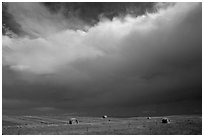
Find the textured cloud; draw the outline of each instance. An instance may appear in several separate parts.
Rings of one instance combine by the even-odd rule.
[[[68,29],[64,30],[61,28],[66,26],[64,24],[65,19],[59,14],[51,14],[41,5],[37,3],[16,3],[12,4],[9,4],[9,12],[11,12],[15,18],[16,22],[20,24],[23,30],[29,34],[39,36],[34,39],[27,37],[13,39],[9,39],[8,36],[3,36],[3,45],[12,49],[4,56],[5,62],[12,66],[11,68],[20,70],[27,69],[33,72],[40,73],[44,73],[49,72],[61,65],[72,62],[79,58],[94,57],[112,54],[117,54],[119,50],[127,47],[135,48],[134,52],[138,50],[141,54],[140,48],[144,49],[144,47],[153,48],[157,50],[170,48],[176,44],[169,45],[171,41],[176,41],[173,39],[165,41],[158,37],[166,35],[165,39],[169,38],[170,39],[171,29],[175,29],[185,18],[185,16],[198,4],[179,4],[166,10],[160,10],[159,13],[153,14],[149,14],[135,18],[133,17],[127,17],[122,20],[118,18],[113,19],[113,21],[107,20],[101,22],[91,28],[86,32],[79,30],[75,31]],[[158,39],[158,48],[154,43]],[[177,38],[177,41],[182,41],[182,39]],[[141,56],[137,52],[135,56]],[[163,44],[168,42],[167,47]],[[65,23],[69,25],[69,21]],[[175,10],[178,12],[171,12]],[[154,54],[154,52],[147,54]]]
[[[202,7],[201,3],[186,3],[160,4],[156,5],[158,11],[154,13],[149,13],[136,17],[128,15],[122,18],[118,17],[113,18],[113,20],[103,19],[91,28],[86,25],[81,25],[83,29],[72,29],[73,21],[66,18],[60,14],[52,14],[39,3],[21,5],[16,3],[9,5],[9,12],[13,15],[15,20],[29,36],[21,37],[19,36],[11,38],[7,36],[3,36],[3,73],[3,97],[22,100],[30,100],[35,107],[54,107],[64,109],[73,108],[84,108],[89,107],[106,108],[111,107],[132,108],[153,104],[162,104],[189,100],[193,102],[201,99],[202,87],[202,78],[201,74],[202,70]],[[79,18],[76,22],[84,24]],[[33,102],[43,102],[43,106],[39,103]],[[188,105],[180,105],[181,108]],[[18,92],[13,91],[18,88]]]

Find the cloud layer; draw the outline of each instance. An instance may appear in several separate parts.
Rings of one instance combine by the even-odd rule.
[[[30,102],[28,106],[39,107],[50,107],[63,109],[84,108],[100,108],[102,109],[111,107],[131,109],[150,105],[172,103],[185,101],[189,102],[200,103],[202,90],[202,30],[202,7],[201,3],[177,3],[164,5],[160,4],[156,5],[159,9],[154,13],[149,13],[136,17],[128,15],[124,17],[116,17],[111,20],[107,19],[103,19],[94,26],[89,26],[79,19],[72,19],[66,18],[59,13],[51,14],[46,8],[39,4],[27,3],[21,4],[11,3],[8,7],[10,14],[12,14],[16,22],[21,25],[22,30],[29,35],[23,36],[18,36],[11,38],[7,36],[3,36],[3,92],[3,106],[12,106],[12,100],[22,100]],[[73,28],[74,24],[80,24],[79,27]],[[200,109],[199,105],[194,109]],[[181,108],[187,105],[180,105]]]

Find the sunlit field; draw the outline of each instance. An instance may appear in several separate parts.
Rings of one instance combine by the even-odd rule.
[[[167,116],[171,123],[162,123],[161,121],[162,117],[152,117],[150,120],[145,117],[141,117],[121,118],[115,118],[109,117],[105,119],[98,117],[77,117],[79,124],[69,124],[68,122],[70,118],[69,116],[3,116],[3,134],[9,134],[7,135],[16,134],[14,135],[23,134],[29,134],[27,135],[35,134],[33,135],[40,134],[56,134],[54,135],[67,134],[111,134],[115,135],[124,134],[135,134],[135,135],[139,134],[143,135],[154,134],[174,134],[178,135],[183,134],[189,135],[202,134],[202,117],[194,115],[192,116]]]

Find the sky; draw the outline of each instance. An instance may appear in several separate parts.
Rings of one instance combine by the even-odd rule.
[[[132,116],[163,115],[190,114],[202,114],[202,3],[89,3],[79,3],[3,3],[2,14],[2,96],[3,114],[68,114],[92,116],[108,115],[113,116]]]

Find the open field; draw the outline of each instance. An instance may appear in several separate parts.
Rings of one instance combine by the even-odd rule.
[[[116,134],[114,135],[123,134],[140,134],[144,135],[153,134],[174,134],[178,135],[183,134],[202,134],[202,117],[194,115],[184,116],[166,116],[171,120],[169,124],[161,123],[161,117],[152,117],[150,120],[145,117],[141,117],[121,118],[115,118],[109,117],[105,119],[98,117],[75,117],[79,120],[79,124],[75,124],[71,125],[67,123],[71,117],[69,116],[9,116],[3,115],[2,118],[2,133],[5,134],[48,134],[46,135],[55,134],[92,134],[96,135],[101,134]]]

